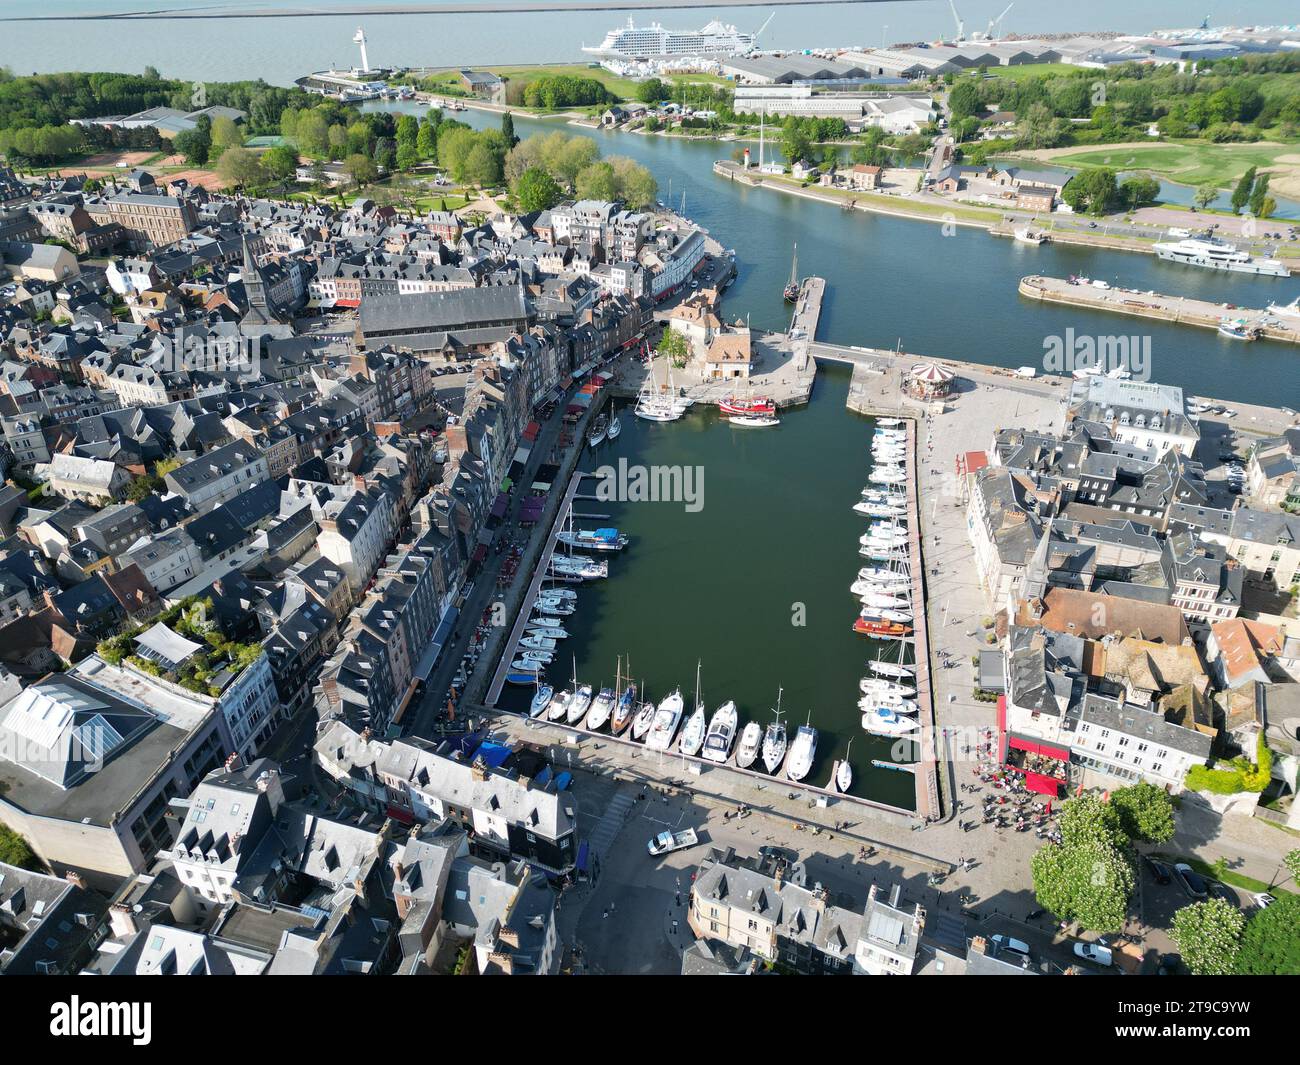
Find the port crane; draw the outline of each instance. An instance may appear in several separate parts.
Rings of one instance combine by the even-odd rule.
[[[763,33],[768,27],[775,16],[776,11],[773,11],[754,36],[755,42],[756,46]]]
[[[955,6],[954,0],[949,0],[949,4],[956,26],[956,34],[952,43],[961,43],[965,40],[964,23]]]
[[[987,29],[983,36],[983,40],[992,41],[997,39],[995,31],[1002,21],[1014,6],[1014,2],[1008,4],[1006,8],[996,18],[989,21]]]

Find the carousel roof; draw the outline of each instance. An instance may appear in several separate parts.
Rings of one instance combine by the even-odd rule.
[[[915,380],[929,384],[940,384],[949,382],[953,380],[954,374],[934,363],[917,364],[910,370],[911,377]]]

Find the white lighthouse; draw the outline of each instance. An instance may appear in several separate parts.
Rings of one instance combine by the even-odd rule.
[[[365,72],[371,69],[368,62],[368,57],[366,47],[366,37],[362,28],[359,26],[353,38],[354,43],[358,44],[360,48],[361,65],[358,72]]]

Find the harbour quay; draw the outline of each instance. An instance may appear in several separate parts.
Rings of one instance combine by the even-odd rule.
[[[1258,338],[1300,344],[1300,313],[1283,309],[1249,308],[1177,296],[1090,283],[1083,279],[1068,279],[1031,275],[1020,279],[1018,290],[1022,296],[1042,302],[1081,307],[1130,316],[1155,319],[1196,327],[1218,330],[1226,323],[1242,327],[1247,335],[1239,339]]]

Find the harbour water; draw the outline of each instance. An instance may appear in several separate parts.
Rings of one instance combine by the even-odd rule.
[[[872,421],[845,409],[850,371],[839,366],[822,370],[809,406],[782,412],[778,429],[733,428],[712,409],[696,409],[675,424],[648,423],[621,409],[622,434],[585,455],[579,469],[590,472],[602,466],[634,465],[694,470],[702,505],[690,513],[681,502],[575,502],[576,513],[606,516],[574,521],[581,528],[614,525],[632,538],[627,549],[609,557],[609,578],[578,585],[578,610],[563,622],[570,633],[548,677],[560,688],[568,683],[576,653],[578,682],[613,686],[619,657],[651,700],[658,701],[680,685],[689,711],[693,710],[696,663],[702,660],[702,695],[710,713],[728,699],[736,701],[742,721],[770,722],[779,687],[784,689],[781,712],[790,732],[809,719],[820,731],[816,762],[806,782],[824,787],[833,763],[848,751],[854,772],[853,794],[908,809],[915,808],[912,775],[873,767],[870,760],[911,761],[913,745],[865,735],[861,730],[858,685],[870,657],[897,655],[896,644],[868,641],[850,630],[859,607],[848,588],[865,562],[858,554],[858,539],[869,523],[851,510],[868,478]],[[515,689],[501,705],[526,709],[529,690]],[[581,493],[593,494],[596,482],[587,479]]]
[[[686,213],[737,255],[738,279],[725,298],[726,316],[748,318],[755,329],[784,330],[789,315],[779,295],[789,276],[792,246],[799,243],[799,272],[827,277],[828,285],[818,338],[831,343],[903,350],[1011,368],[1042,365],[1047,343],[1055,336],[1150,336],[1150,378],[1197,393],[1234,401],[1277,405],[1300,395],[1300,359],[1291,345],[1262,341],[1248,345],[1171,323],[1126,321],[1101,312],[1032,303],[1018,294],[1018,283],[1025,274],[1083,275],[1123,287],[1255,307],[1291,301],[1300,291],[1300,278],[1280,279],[1221,273],[1163,262],[1151,255],[1066,245],[1027,246],[963,226],[950,231],[934,223],[856,212],[727,181],[711,173],[712,162],[732,149],[727,144],[605,131],[515,116],[517,135],[559,129],[596,138],[605,155],[627,155],[649,167],[658,178],[661,199],[678,209],[685,193]],[[499,125],[499,115],[471,110],[455,116],[477,127]],[[423,112],[418,105],[390,104],[391,108]]]

